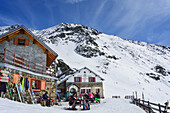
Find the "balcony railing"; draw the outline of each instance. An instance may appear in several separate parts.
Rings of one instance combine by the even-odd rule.
[[[39,73],[51,76],[56,76],[55,71],[55,69],[46,66],[35,62],[32,62],[32,61],[17,54],[16,53],[9,50],[5,48],[4,51],[0,51],[0,62],[5,63],[18,67],[23,68],[29,70],[33,72]]]

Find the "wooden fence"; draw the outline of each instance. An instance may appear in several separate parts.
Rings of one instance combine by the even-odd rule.
[[[164,105],[162,105],[158,103],[158,104],[143,100],[137,99],[133,99],[133,104],[135,104],[145,110],[146,112],[151,113],[170,113],[165,110],[166,106]],[[170,111],[170,107],[167,107],[167,111],[169,109]]]
[[[120,98],[120,96],[112,96],[112,98]]]

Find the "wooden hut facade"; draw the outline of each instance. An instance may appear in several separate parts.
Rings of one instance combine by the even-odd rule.
[[[24,79],[28,81],[29,90],[33,90],[37,99],[44,91],[48,91],[50,96],[53,98],[57,97],[56,96],[56,83],[57,79],[55,76],[55,69],[50,68],[50,66],[54,60],[55,60],[58,55],[44,43],[38,39],[35,35],[24,26],[21,26],[17,28],[4,34],[0,35],[0,90],[2,87],[1,88],[1,84],[5,83],[10,87],[7,87],[7,91],[5,94],[6,97],[9,98],[19,101],[21,101],[19,98],[18,90],[17,86],[19,87],[22,82],[24,83]],[[22,91],[20,91],[21,95],[24,94],[26,99],[27,97],[27,101],[30,101],[31,97],[28,90],[22,88]],[[4,72],[8,76],[3,76],[5,75]]]

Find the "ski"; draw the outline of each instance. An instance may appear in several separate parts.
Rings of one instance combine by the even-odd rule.
[[[28,91],[30,95],[32,102],[34,105],[34,101],[30,90],[29,88]]]
[[[17,84],[15,83],[17,90],[19,98],[22,104],[22,101],[19,89]]]
[[[26,93],[25,91],[22,92],[23,96],[23,100],[25,101],[25,104],[27,104],[27,100]]]
[[[19,90],[23,101],[25,104],[25,100],[22,93],[22,86],[23,85],[19,84]]]
[[[37,100],[35,95],[32,89],[32,85],[31,87],[31,91],[34,99],[35,104],[37,104]]]
[[[9,86],[7,82],[7,86],[10,94],[12,100],[14,100],[12,94]]]

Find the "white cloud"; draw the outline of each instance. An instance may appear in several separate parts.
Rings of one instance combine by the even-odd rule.
[[[18,22],[16,22],[16,21],[9,18],[3,17],[5,16],[0,15],[0,20],[2,25],[2,22],[4,24],[11,25],[18,24]]]
[[[66,3],[69,3],[73,4],[85,1],[87,0],[66,0]]]

